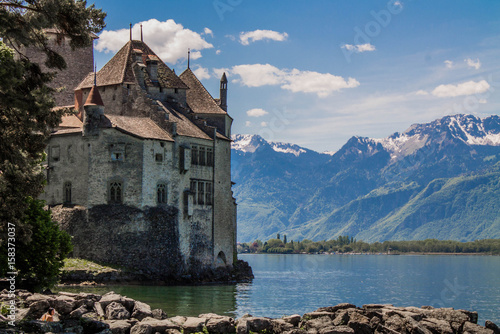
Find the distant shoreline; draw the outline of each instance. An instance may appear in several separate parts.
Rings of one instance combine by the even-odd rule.
[[[238,253],[238,255],[387,255],[391,256],[402,255],[439,255],[462,256],[500,256],[500,254],[484,253],[458,253],[436,252],[412,252],[390,253],[392,254],[384,253],[350,253],[352,252],[346,253],[268,253],[260,252],[258,253]]]

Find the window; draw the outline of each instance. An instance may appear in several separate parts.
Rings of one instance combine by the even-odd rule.
[[[204,204],[204,198],[205,194],[204,187],[204,182],[198,182],[198,196],[197,203],[200,204]]]
[[[178,94],[179,93],[178,88],[175,88],[174,91],[175,94]]]
[[[197,199],[196,195],[197,191],[197,182],[193,180],[191,180],[190,183],[190,191],[193,198],[193,204],[197,204]]]
[[[120,182],[111,182],[109,185],[109,203],[112,204],[121,204],[122,202],[122,183]]]
[[[207,166],[214,166],[214,158],[213,149],[211,148],[207,148],[206,150]]]
[[[124,156],[123,152],[119,152],[115,151],[111,153],[111,160],[114,161],[123,161]]]
[[[206,194],[205,203],[208,205],[213,205],[213,199],[212,195],[213,191],[212,191],[213,186],[211,182],[208,182],[207,181],[205,191],[206,189]]]
[[[159,153],[155,154],[155,161],[158,162],[162,162],[163,160],[163,154]]]
[[[158,184],[157,187],[157,203],[159,204],[163,204],[167,203],[167,186],[164,184]]]
[[[206,164],[205,147],[199,147],[199,165],[206,165]]]
[[[192,146],[192,150],[191,153],[192,155],[191,162],[193,165],[197,165],[198,163],[198,147],[196,146]]]
[[[60,157],[60,147],[58,146],[53,146],[51,149],[51,156],[53,161],[59,161]]]
[[[63,192],[64,196],[63,203],[66,204],[71,204],[72,201],[71,196],[72,186],[71,182],[65,182],[63,188]]]

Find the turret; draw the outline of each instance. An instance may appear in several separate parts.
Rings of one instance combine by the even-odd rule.
[[[220,81],[220,106],[223,110],[227,112],[227,82],[228,84],[227,78],[225,72],[224,72]]]
[[[91,136],[99,134],[99,129],[101,122],[101,120],[104,116],[104,104],[97,88],[95,84],[92,88],[84,105],[84,112],[83,121],[84,125],[83,128],[83,136]]]

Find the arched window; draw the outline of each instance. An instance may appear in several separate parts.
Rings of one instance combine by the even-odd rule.
[[[71,195],[72,190],[72,186],[71,182],[65,182],[63,188],[63,192],[64,196],[63,203],[66,204],[71,204],[72,202],[72,193]]]
[[[122,191],[123,191],[121,182],[114,181],[109,184],[109,203],[112,204],[120,204],[122,203],[123,195]]]
[[[163,204],[167,203],[167,186],[164,184],[158,184],[157,187],[157,203],[159,204]]]

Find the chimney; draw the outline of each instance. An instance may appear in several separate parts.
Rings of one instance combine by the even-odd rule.
[[[225,72],[224,72],[220,81],[220,106],[223,110],[227,112],[227,85],[228,81]]]
[[[158,61],[154,59],[149,58],[147,62],[147,65],[149,76],[152,81],[157,81],[158,79],[158,74],[157,76],[158,70]]]

